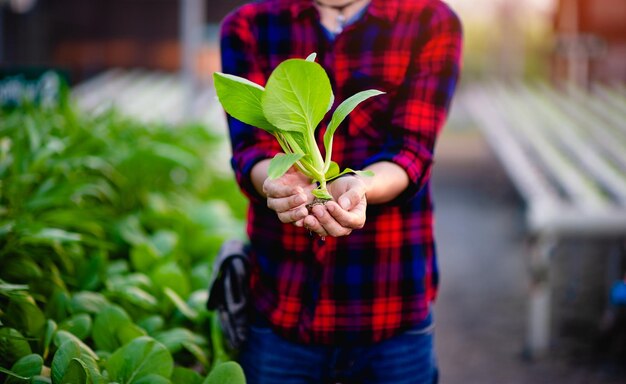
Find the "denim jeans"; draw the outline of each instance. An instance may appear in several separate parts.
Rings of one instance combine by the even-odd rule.
[[[242,349],[239,359],[246,375],[247,384],[324,384],[328,383],[357,384],[436,384],[438,375],[434,353],[432,327],[410,330],[390,339],[369,346],[349,347],[338,347],[300,344],[291,342],[277,335],[267,326],[253,325],[249,331],[248,340]]]

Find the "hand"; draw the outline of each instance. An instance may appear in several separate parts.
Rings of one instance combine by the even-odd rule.
[[[293,223],[301,227],[303,220],[308,214],[308,210],[306,206],[313,198],[310,192],[315,187],[306,176],[292,168],[281,177],[273,180],[266,178],[262,187],[263,192],[267,197],[267,206],[276,212],[280,221],[284,223]]]
[[[328,191],[333,197],[335,201],[329,201],[324,205],[316,205],[312,207],[312,215],[307,215],[303,221],[305,227],[323,237],[328,236],[336,237],[349,235],[355,229],[363,228],[366,218],[366,209],[367,205],[366,196],[367,186],[360,177],[355,175],[340,177],[328,185]]]

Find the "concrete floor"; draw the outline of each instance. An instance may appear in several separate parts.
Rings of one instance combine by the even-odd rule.
[[[476,383],[520,384],[525,383],[615,384],[626,383],[626,362],[609,355],[600,357],[593,354],[576,354],[560,343],[548,357],[531,362],[523,358],[526,315],[526,296],[528,288],[523,213],[523,205],[503,171],[484,142],[476,132],[453,132],[442,135],[438,145],[433,180],[436,215],[436,228],[441,276],[440,294],[435,309],[437,326],[436,343],[440,369],[441,384]]]

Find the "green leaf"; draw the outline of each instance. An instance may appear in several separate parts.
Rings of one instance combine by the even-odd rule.
[[[281,131],[295,131],[303,133],[313,132],[326,113],[333,95],[329,79],[324,69],[317,63],[299,59],[289,59],[279,64],[269,77],[265,92],[262,97],[262,109],[267,120]],[[307,152],[313,150],[308,147]]]
[[[143,242],[132,247],[130,254],[130,259],[133,266],[136,271],[145,272],[149,272],[160,259],[160,255],[157,250],[152,244],[147,242]]]
[[[14,258],[7,260],[3,260],[3,276],[9,280],[32,281],[45,277],[40,265],[30,258]],[[0,287],[0,293],[2,293],[2,289]],[[0,237],[2,237],[1,232]]]
[[[362,171],[352,171],[359,175],[361,175],[371,177],[375,176],[375,173],[373,171],[369,170],[366,170]]]
[[[68,340],[62,344],[55,354],[52,361],[51,368],[52,383],[56,384],[61,383],[72,359],[80,359],[82,354],[80,345],[75,340]]]
[[[38,376],[33,376],[30,383],[33,384],[52,384],[52,379],[49,379],[51,378],[45,376],[37,375]]]
[[[339,165],[335,162],[331,160],[329,168],[325,175],[327,181],[331,180],[336,177],[340,174],[340,169]]]
[[[239,364],[233,361],[229,361],[218,365],[213,369],[203,383],[204,384],[246,384],[245,376],[241,367]]]
[[[67,331],[73,334],[80,339],[83,340],[89,336],[91,332],[92,322],[92,318],[87,314],[84,313],[75,315],[59,324],[59,328]]]
[[[21,358],[32,353],[30,346],[22,334],[14,328],[4,327],[0,327],[0,364],[6,366],[10,366]]]
[[[147,310],[151,310],[155,308],[158,303],[156,298],[144,290],[138,287],[134,287],[127,287],[124,291],[120,292],[122,298],[126,299],[129,302],[140,307],[141,308]]]
[[[154,374],[150,374],[136,381],[135,384],[169,384],[173,382],[162,376]],[[174,382],[175,383],[177,384],[181,382]]]
[[[190,292],[190,285],[188,277],[178,263],[174,261],[159,266],[151,275],[152,281],[155,286],[167,287],[173,290],[181,297],[187,297]]]
[[[121,259],[119,260],[111,261],[107,267],[107,270],[106,275],[110,277],[114,276],[123,275],[129,273],[130,269],[129,265],[127,260]]]
[[[144,329],[149,335],[151,335],[156,332],[162,329],[165,323],[165,321],[163,317],[159,315],[153,315],[142,319],[137,322],[137,325]]]
[[[23,382],[23,380],[40,374],[43,366],[43,358],[39,355],[35,354],[31,354],[20,358],[12,367],[10,372],[21,377],[8,377],[4,384],[11,384]]]
[[[175,367],[171,378],[173,383],[197,384],[201,384],[203,380],[199,373],[191,369],[182,367]]]
[[[31,384],[51,384],[52,382],[50,377],[43,376],[39,375],[35,376],[31,379]]]
[[[151,289],[153,285],[151,280],[146,274],[142,273],[133,273],[131,274],[127,274],[111,276],[106,283],[108,289],[115,291],[129,287],[141,287]]]
[[[25,292],[17,292],[12,294],[5,315],[9,326],[19,327],[21,329],[28,335],[34,336],[39,334],[44,328],[46,323],[46,319],[43,312],[40,309],[31,295]]]
[[[208,352],[198,345],[190,342],[184,342],[183,347],[190,353],[207,369],[210,365],[209,360],[209,356]]]
[[[188,306],[186,302],[174,291],[167,287],[164,289],[164,293],[173,303],[176,307],[183,315],[191,320],[195,320],[198,319],[199,315],[198,313]]]
[[[109,304],[108,300],[100,293],[84,291],[76,293],[72,297],[70,305],[72,312],[77,313],[85,312],[86,313],[95,314],[101,311],[105,307]]]
[[[200,290],[205,290],[205,292],[211,281],[211,265],[208,261],[204,261],[195,265],[194,265],[191,271],[191,284],[193,289]]]
[[[134,338],[144,334],[131,320],[125,311],[120,307],[113,305],[108,305],[95,318],[92,335],[97,350],[113,351]]]
[[[19,383],[30,380],[29,379],[29,377],[27,377],[21,376],[10,370],[0,367],[0,372],[9,375],[9,376],[6,381],[5,384],[12,382],[13,383]]]
[[[117,337],[121,345],[124,345],[133,340],[139,337],[147,335],[146,333],[142,328],[131,322],[127,322],[129,323],[124,324],[117,329]]]
[[[55,341],[55,345],[61,346],[67,342],[67,341],[71,341],[79,346],[80,348],[83,359],[86,357],[95,361],[99,358],[96,353],[86,344],[76,336],[73,334],[63,330],[58,330],[54,337]]]
[[[228,114],[245,123],[262,129],[272,133],[276,128],[266,118],[263,113],[261,101],[265,90],[261,86],[246,79],[233,75],[216,72],[213,75],[214,85],[219,101]]]
[[[60,383],[63,384],[83,384],[92,383],[91,377],[87,368],[85,364],[81,360],[77,358],[73,358],[69,363]]]
[[[370,177],[375,175],[373,171],[369,170],[363,171],[356,171],[350,168],[347,168],[335,175],[327,178],[327,182],[335,179],[348,173],[353,173],[359,175],[366,176]]]
[[[268,170],[268,177],[271,179],[276,179],[280,177],[286,173],[297,161],[301,159],[305,155],[298,153],[291,153],[289,154],[277,154],[270,162]]]
[[[55,242],[77,242],[83,239],[82,235],[78,233],[72,232],[57,228],[44,228],[35,233],[28,235],[22,237],[21,242],[24,244],[52,244]]]
[[[89,371],[89,377],[94,381],[99,382],[101,378],[98,362],[99,357],[88,345],[84,343],[77,337],[66,331],[58,331],[54,337],[56,345],[60,345],[59,349],[52,360],[54,365],[54,360],[61,349],[68,343],[72,345],[72,348],[68,347],[68,351],[72,354],[64,356],[58,364],[64,364],[67,358],[71,359],[74,358],[80,359],[82,366]],[[80,354],[79,356],[72,356],[74,346],[78,347]],[[64,371],[59,373],[60,377],[65,375]],[[58,383],[55,379],[53,374],[53,382]],[[64,367],[67,369],[68,362]],[[56,370],[60,369],[58,366]]]
[[[14,284],[8,283],[1,279],[0,280],[0,294],[6,295],[7,296],[10,294],[15,292],[26,291],[29,289],[29,286],[24,284]]]
[[[140,380],[150,375],[157,375],[167,379],[171,376],[173,369],[173,360],[171,355],[165,346],[150,337],[145,336],[136,339],[116,351],[111,356],[106,363],[106,368],[109,374],[110,379],[124,384],[131,384],[140,382]]]
[[[329,124],[324,135],[324,145],[326,152],[326,158],[330,159],[332,152],[332,138],[338,126],[357,105],[371,97],[385,93],[377,90],[366,90],[356,94],[343,101],[334,112]]]
[[[163,159],[168,160],[187,169],[191,169],[197,164],[198,160],[196,156],[182,148],[178,146],[165,143],[152,143],[149,148],[154,155]]]
[[[79,265],[78,269],[75,275],[78,280],[77,282],[78,286],[81,290],[98,290],[104,273],[103,272],[108,261],[105,255],[101,254],[90,255],[90,257]]]
[[[177,246],[179,242],[179,234],[176,232],[162,229],[157,231],[151,236],[150,241],[151,243],[159,253],[162,256],[168,256],[174,251]]]
[[[48,357],[49,349],[51,343],[56,332],[58,328],[56,323],[53,319],[48,319],[46,323],[46,327],[44,332],[43,343],[43,357],[46,358]]]
[[[114,305],[109,305],[99,312],[95,318],[93,327],[92,336],[97,350],[113,351],[122,345],[117,336],[117,330],[122,326],[132,321],[122,308]]]
[[[46,312],[46,317],[56,319],[54,320],[60,321],[66,318],[71,310],[71,300],[69,292],[64,288],[60,287],[55,289],[48,301],[45,308]],[[58,269],[55,274],[59,274]],[[59,278],[61,277],[57,276]]]
[[[130,244],[133,245],[137,245],[145,242],[147,237],[140,222],[139,218],[135,215],[129,215],[118,223],[116,228],[122,238]]]
[[[316,197],[323,200],[332,200],[332,196],[329,194],[327,190],[322,190],[318,188],[315,189],[310,192]]]
[[[184,343],[206,344],[206,340],[200,336],[195,334],[189,330],[184,328],[175,328],[165,331],[155,334],[154,339],[162,343],[172,354],[176,353],[182,349]]]

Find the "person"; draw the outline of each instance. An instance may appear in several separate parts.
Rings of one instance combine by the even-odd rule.
[[[438,381],[434,351],[432,303],[436,295],[439,278],[433,232],[433,209],[429,184],[435,141],[443,125],[460,72],[462,33],[459,19],[447,5],[438,0],[267,0],[244,4],[223,19],[221,30],[222,71],[264,85],[274,67],[288,58],[305,58],[313,52],[330,77],[335,96],[334,107],[350,96],[368,88],[387,92],[363,103],[351,113],[334,135],[333,159],[342,167],[374,171],[374,177],[351,174],[332,181],[328,187],[334,201],[308,207],[314,185],[294,169],[274,181],[267,178],[268,161],[281,150],[274,138],[262,130],[228,117],[233,156],[231,161],[239,185],[249,200],[247,231],[250,238],[252,322],[248,339],[238,356],[249,383],[432,383]],[[330,116],[326,116],[315,133],[320,144]]]

